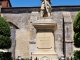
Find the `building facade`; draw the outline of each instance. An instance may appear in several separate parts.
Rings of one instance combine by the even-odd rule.
[[[8,8],[12,7],[10,1],[11,0],[0,0],[0,6],[3,8]]]
[[[12,56],[13,58],[18,59],[16,58],[20,56],[25,59],[29,59],[31,58],[34,51],[35,51],[36,45],[36,29],[33,25],[34,22],[40,19],[40,7],[13,7],[15,8],[11,7],[13,8],[1,8],[1,16],[3,17],[10,23],[11,27],[11,34],[12,42],[12,46],[10,51],[13,53]],[[54,33],[55,43],[55,47],[54,47],[57,54],[58,54],[58,58],[59,58],[63,55],[65,55],[65,57],[68,57],[70,53],[71,54],[73,58],[74,47],[73,38],[74,31],[73,33],[73,25],[74,19],[76,15],[79,11],[80,10],[80,6],[52,6],[51,19],[57,23],[57,28],[55,32]]]

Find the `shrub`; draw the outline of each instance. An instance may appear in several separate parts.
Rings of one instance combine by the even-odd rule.
[[[74,51],[74,60],[80,60],[80,51]]]
[[[74,34],[74,44],[76,47],[80,47],[80,32],[78,32]]]
[[[80,11],[76,16],[74,20],[73,27],[75,33],[79,32],[80,30]]]
[[[7,20],[1,17],[0,18],[0,35],[2,35],[10,37],[10,33],[11,35],[10,30],[10,26],[8,22],[6,21]]]
[[[73,25],[74,33],[74,45],[79,48],[80,46],[80,11],[75,18],[74,21]],[[80,60],[80,51],[74,51],[74,60]]]
[[[0,35],[0,48],[3,49],[7,49],[11,47],[11,39],[10,38],[6,36]]]
[[[10,26],[8,22],[6,21],[7,20],[2,17],[0,17],[0,49],[9,49],[11,46],[11,44],[10,33],[11,35],[10,30]]]
[[[0,49],[8,49],[12,46],[11,45],[10,33],[11,35],[10,30],[10,26],[8,22],[6,21],[7,20],[2,17],[0,17]],[[0,52],[0,60],[11,60],[11,53],[9,52]]]
[[[11,56],[11,52],[0,52],[0,60],[12,60]]]
[[[74,33],[74,44],[76,47],[80,47],[80,11],[75,18],[74,21],[73,25]]]

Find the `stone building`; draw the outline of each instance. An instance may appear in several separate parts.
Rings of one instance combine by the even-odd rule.
[[[29,59],[31,58],[34,51],[35,51],[36,45],[36,32],[37,32],[35,27],[33,26],[34,22],[35,22],[40,19],[40,7],[13,7],[9,8],[1,8],[1,16],[3,17],[10,23],[11,27],[11,33],[12,43],[13,41],[12,46],[10,50],[12,53],[13,58],[15,57],[16,60],[18,56],[20,56],[25,59]],[[57,23],[57,28],[55,32],[54,31],[54,36],[55,42],[54,40],[55,44],[55,47],[54,47],[57,54],[58,54],[58,58],[59,58],[63,55],[65,55],[65,57],[68,57],[69,54],[73,55],[74,48],[73,39],[73,33],[74,35],[73,28],[73,22],[76,15],[79,11],[80,10],[80,6],[52,6],[51,19]],[[41,22],[40,20],[39,22]],[[46,24],[46,21],[45,22]]]

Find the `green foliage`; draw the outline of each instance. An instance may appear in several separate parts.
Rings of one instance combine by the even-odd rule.
[[[80,47],[80,11],[75,18],[74,21],[73,25],[74,33],[74,44],[76,47]]]
[[[10,38],[6,36],[0,35],[0,48],[3,49],[7,49],[11,47],[11,39]]]
[[[80,51],[74,51],[74,60],[80,60]]]
[[[8,22],[6,21],[7,20],[1,17],[0,18],[0,35],[2,35],[10,37],[10,33],[11,35],[10,30],[10,26]]]
[[[75,33],[79,32],[80,30],[80,11],[75,18],[74,20],[73,27]]]
[[[8,22],[6,21],[7,20],[2,17],[0,17],[0,49],[9,49],[11,46],[11,44],[10,33],[11,35],[10,30],[10,26]]]
[[[0,52],[0,60],[12,60],[11,56],[11,52]]]
[[[76,33],[74,35],[74,44],[76,47],[80,47],[80,32]]]

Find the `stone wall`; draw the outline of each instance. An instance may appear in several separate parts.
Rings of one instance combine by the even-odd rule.
[[[62,13],[59,11],[54,11],[56,12],[52,12],[52,16],[53,20],[55,20],[57,24],[57,29],[54,33],[55,37],[55,49],[59,57],[60,58],[63,53],[63,25],[62,27],[63,23],[62,21],[63,21],[62,17],[63,19]]]
[[[28,23],[30,18],[30,14],[26,13],[20,13],[22,14],[15,13],[17,14],[13,13],[15,14],[7,13],[8,14],[3,13],[5,14],[0,15],[7,19],[7,21],[12,23],[18,27],[20,29],[16,29],[16,36],[15,34],[16,40],[15,53],[15,58],[18,58],[16,57],[21,56],[23,58],[29,58],[29,46],[30,34],[30,30],[29,32],[30,28],[29,30],[30,26],[29,28],[29,23]]]
[[[35,41],[36,37],[36,31],[32,24],[32,22],[38,20],[40,16],[38,15],[40,15],[39,11],[39,7],[36,7],[32,8],[18,8],[6,9],[2,9],[2,14],[0,15],[7,19],[7,21],[12,23],[18,27],[20,29],[16,29],[16,40],[15,55],[16,59],[19,55],[20,56],[24,58],[31,58],[31,55],[32,53],[35,49],[36,43],[36,39]],[[54,33],[55,37],[55,49],[59,57],[62,57],[60,56],[64,53],[65,53],[67,57],[69,53],[73,54],[73,24],[74,18],[78,12],[78,9],[80,9],[80,7],[76,8],[78,7],[72,8],[74,7],[53,7],[53,9],[51,14],[52,20],[53,20],[57,22],[57,29]],[[62,45],[64,45],[63,43],[65,40],[65,46]],[[65,48],[65,49],[62,48],[66,47]],[[64,19],[64,23],[63,21]],[[63,26],[64,24],[64,28]],[[36,13],[33,13],[34,12]]]

